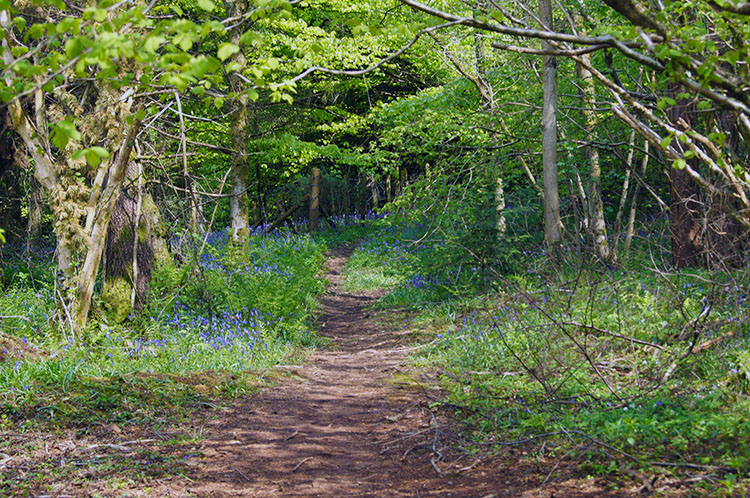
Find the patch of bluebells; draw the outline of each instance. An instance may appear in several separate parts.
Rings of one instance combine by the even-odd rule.
[[[435,247],[429,243],[422,242],[418,243],[413,242],[422,239],[428,229],[427,223],[423,222],[417,223],[403,223],[382,227],[372,236],[365,239],[360,245],[357,250],[358,253],[380,256],[388,256],[396,260],[403,260],[406,255],[412,254],[416,254]]]
[[[419,274],[415,275],[402,285],[406,288],[425,289],[430,289],[438,286],[443,285],[444,282],[436,276],[425,276]]]
[[[191,313],[185,305],[176,305],[176,313],[166,316],[162,337],[156,338],[136,339],[125,353],[133,359],[145,354],[157,355],[157,350],[172,349],[186,343],[193,344],[197,341],[207,345],[216,351],[237,349],[239,353],[246,354],[254,352],[258,346],[268,349],[268,345],[265,341],[271,331],[282,321],[280,318],[257,309],[244,309],[239,312],[226,308],[219,313],[209,317]]]
[[[444,346],[447,349],[454,340],[462,338],[468,338],[475,342],[479,342],[488,340],[495,341],[503,335],[496,324],[499,318],[493,317],[493,323],[485,323],[477,318],[477,310],[462,318],[461,326],[454,331],[450,331],[445,334],[438,334],[437,338]]]

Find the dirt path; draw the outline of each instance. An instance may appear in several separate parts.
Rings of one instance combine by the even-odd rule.
[[[348,293],[342,287],[342,272],[351,248],[334,251],[328,264],[329,291],[323,298],[319,332],[332,340],[329,348],[314,353],[308,365],[278,369],[289,374],[259,393],[234,400],[229,408],[204,403],[212,408],[172,417],[170,408],[164,411],[170,421],[157,429],[154,424],[97,425],[53,431],[13,431],[0,434],[0,496],[67,497],[365,497],[511,497],[538,498],[640,496],[649,488],[637,482],[614,485],[612,480],[587,478],[566,454],[512,446],[495,455],[467,455],[444,413],[435,418],[429,406],[437,394],[425,390],[429,384],[409,381],[423,374],[410,371],[405,359],[412,346],[400,325],[405,316],[392,312],[374,314],[369,307],[378,296],[373,293]]]
[[[331,288],[322,301],[321,334],[332,339],[332,347],[314,354],[309,365],[294,371],[292,379],[249,399],[216,422],[209,430],[216,435],[205,443],[201,453],[207,458],[205,466],[196,470],[192,492],[200,496],[463,496],[485,496],[499,491],[479,475],[464,477],[440,477],[430,461],[439,457],[432,449],[435,432],[431,415],[418,395],[395,387],[391,381],[394,372],[401,370],[408,345],[402,333],[382,328],[368,308],[375,295],[345,293],[342,287],[342,271],[349,251],[342,249],[333,253],[328,265]]]
[[[292,377],[236,405],[206,428],[211,435],[201,447],[202,459],[189,477],[191,496],[210,497],[246,496],[251,497],[367,497],[409,497],[590,496],[608,495],[574,487],[561,495],[534,489],[541,478],[528,463],[515,465],[512,469],[480,460],[474,461],[445,447],[447,434],[436,433],[436,421],[429,410],[425,396],[414,390],[400,388],[392,381],[394,373],[403,371],[408,343],[402,332],[383,326],[383,317],[374,317],[368,307],[377,296],[361,293],[347,293],[342,286],[342,271],[350,250],[341,249],[333,253],[328,265],[331,289],[323,299],[320,333],[332,339],[332,347],[314,354],[309,365],[291,371]]]

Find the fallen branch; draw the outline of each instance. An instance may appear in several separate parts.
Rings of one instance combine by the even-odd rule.
[[[630,342],[639,344],[655,348],[661,350],[665,349],[661,346],[650,342],[640,340],[617,333],[591,325],[583,324],[578,322],[572,321],[567,322],[560,322],[561,324],[583,328],[605,334],[625,340]]]
[[[735,335],[735,330],[728,331],[728,333],[718,337],[704,342],[695,347],[690,349],[677,360],[671,363],[667,369],[662,381],[663,384],[667,381],[677,367],[679,362],[694,354],[698,354]]]
[[[290,215],[294,213],[304,202],[310,198],[310,194],[306,194],[304,197],[293,206],[281,214],[279,216],[274,223],[264,230],[263,234],[266,234],[282,225]]]

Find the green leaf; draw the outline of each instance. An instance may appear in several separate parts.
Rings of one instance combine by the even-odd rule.
[[[663,149],[667,149],[670,145],[673,139],[673,136],[669,135],[671,136],[667,136],[662,139],[660,144]]]
[[[676,160],[675,160],[673,164],[673,167],[678,170],[684,170],[687,164],[685,160],[681,158]]]
[[[217,56],[222,62],[228,58],[232,55],[236,53],[240,50],[238,46],[232,43],[222,43],[219,47],[217,51]]]
[[[201,9],[208,12],[212,12],[216,7],[215,3],[210,0],[198,0],[197,4]]]
[[[91,167],[96,167],[100,164],[103,159],[109,158],[110,154],[107,150],[101,147],[96,146],[90,148],[86,150],[85,156],[88,163]]]
[[[225,66],[225,70],[229,73],[234,72],[238,72],[242,70],[242,65],[238,62],[231,62]]]
[[[75,124],[66,117],[56,124],[51,126],[52,129],[51,136],[52,143],[60,150],[64,150],[70,140],[77,142],[80,140],[81,136],[80,132],[76,129]]]
[[[92,7],[88,7],[83,13],[82,16],[84,20],[88,20],[93,18],[97,22],[103,22],[107,17],[108,12],[104,9]]]
[[[223,106],[225,102],[225,99],[221,97],[216,97],[213,102],[214,106],[218,109],[221,109]]]
[[[144,44],[144,48],[147,52],[151,53],[155,53],[156,51],[166,39],[165,37],[161,36],[150,36],[146,38]]]

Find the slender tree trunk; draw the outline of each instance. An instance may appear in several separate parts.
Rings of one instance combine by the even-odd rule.
[[[41,235],[42,215],[43,194],[41,185],[33,177],[31,180],[31,192],[29,196],[29,211],[27,225],[27,236],[30,241],[38,241]]]
[[[584,126],[588,140],[584,147],[584,151],[591,168],[589,180],[589,199],[588,208],[590,224],[589,229],[593,243],[596,257],[607,263],[611,264],[615,262],[615,255],[610,249],[608,242],[601,187],[601,165],[599,151],[591,142],[596,140],[596,128],[598,120],[595,112],[596,98],[593,76],[585,65],[579,64],[578,69],[579,75],[582,82],[582,92],[584,108],[583,114],[585,122]],[[590,57],[584,54],[583,59],[587,63]]]
[[[349,171],[347,170],[343,176],[343,199],[342,199],[345,224],[348,224],[349,222],[351,211],[350,207],[351,201],[350,203],[351,192],[349,176]]]
[[[641,187],[640,183],[637,183],[632,198],[627,227],[626,235],[624,243],[623,250],[627,253],[630,249],[634,232],[634,227],[636,215],[638,199]],[[649,148],[650,144],[648,140],[644,140],[644,156],[642,161],[640,174],[642,179],[645,174],[648,165],[649,157]]]
[[[357,192],[359,203],[358,207],[361,219],[364,219],[367,213],[367,209],[368,199],[367,190],[366,175],[360,173]]]
[[[373,210],[377,210],[379,207],[379,197],[376,178],[373,176],[368,177],[368,182],[370,186],[371,193],[371,197],[373,208]],[[425,166],[429,169],[429,164]]]
[[[391,204],[392,198],[392,175],[389,173],[386,178],[386,187],[387,203]]]
[[[497,240],[501,241],[505,235],[506,229],[505,208],[506,206],[504,190],[504,183],[502,177],[498,176],[496,180],[495,196],[496,216],[496,232]]]
[[[543,56],[544,76],[544,101],[542,115],[542,144],[543,166],[544,202],[545,242],[549,245],[555,245],[561,242],[563,229],[560,213],[557,154],[557,59],[553,56]],[[540,19],[545,29],[553,30],[551,0],[539,0]],[[547,41],[542,41],[542,50],[554,50]]]
[[[310,201],[309,216],[309,232],[315,232],[318,230],[319,220],[319,194],[320,190],[319,186],[320,182],[320,175],[321,171],[320,168],[313,168],[311,180]]]
[[[237,72],[230,74],[229,79],[231,88],[238,95],[233,102],[233,111],[231,120],[234,150],[231,163],[232,193],[230,200],[231,234],[232,241],[249,235],[249,215],[248,206],[249,202],[248,189],[250,176],[246,150],[248,115],[248,99],[245,82],[237,75],[246,68],[246,58],[241,49],[231,57],[231,62],[238,64]],[[247,11],[248,6],[246,0],[235,0],[233,4],[232,14],[239,17]],[[239,23],[232,33],[232,42],[239,47],[243,24]]]
[[[623,227],[623,218],[627,201],[630,191],[630,182],[635,154],[635,130],[632,130],[629,139],[629,148],[626,163],[626,170],[622,185],[620,198],[614,224],[612,250],[616,259],[620,243],[620,239]]]

